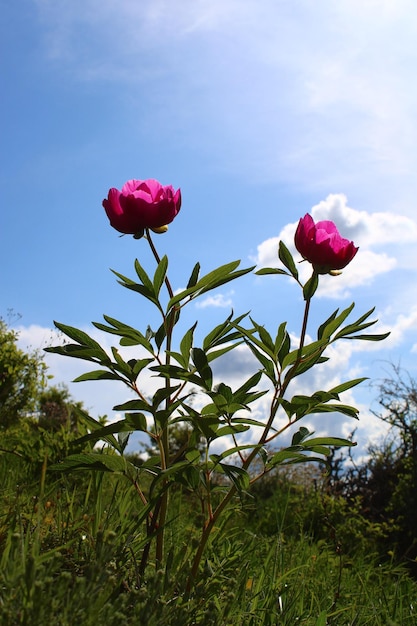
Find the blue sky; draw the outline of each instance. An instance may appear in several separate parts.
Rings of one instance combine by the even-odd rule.
[[[21,344],[39,348],[53,340],[53,319],[91,331],[90,322],[107,314],[144,328],[149,311],[133,294],[117,285],[109,267],[131,276],[136,256],[151,270],[152,260],[144,242],[122,237],[111,229],[100,203],[111,186],[121,187],[128,178],[153,178],[182,189],[183,207],[168,233],[156,239],[161,254],[168,253],[174,288],[183,287],[197,259],[205,271],[230,260],[242,259],[242,264],[274,265],[279,237],[291,245],[296,223],[306,212],[336,222],[342,234],[361,246],[358,255],[341,277],[324,279],[313,307],[311,331],[337,307],[346,307],[354,300],[359,315],[375,305],[379,331],[391,330],[391,337],[382,344],[342,345],[333,356],[331,370],[318,371],[303,383],[306,391],[354,376],[369,376],[374,382],[390,371],[387,362],[399,363],[416,377],[417,332],[416,245],[417,86],[415,78],[417,63],[417,8],[412,0],[299,0],[22,0],[18,3],[2,3],[1,43],[2,117],[1,175],[3,194],[0,227],[2,317],[10,307],[20,315]],[[301,300],[296,287],[283,279],[248,277],[219,291],[204,307],[189,309],[187,321],[199,317],[201,332],[228,315],[232,306],[236,313],[251,311],[255,319],[273,330],[286,318],[294,338],[300,334]],[[70,384],[72,394],[86,403],[93,415],[111,413],[111,406],[123,400],[125,392],[112,384]],[[368,411],[377,390],[367,387],[353,390],[348,399],[363,409],[357,436],[361,446],[380,433],[380,425]],[[87,366],[59,357],[47,356],[55,382],[69,382]],[[352,425],[335,417],[313,425],[319,431],[347,435]],[[241,354],[217,372],[238,382],[245,369],[245,355]]]

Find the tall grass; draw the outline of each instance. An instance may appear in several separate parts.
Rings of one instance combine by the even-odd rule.
[[[63,476],[42,473],[42,463],[35,471],[18,458],[2,455],[0,459],[3,480],[0,505],[0,623],[5,626],[43,626],[49,623],[55,626],[118,626],[144,624],[151,626],[217,625],[222,626],[293,626],[299,624],[310,626],[404,626],[417,624],[417,586],[404,569],[389,562],[381,562],[360,545],[355,553],[345,551],[331,533],[316,541],[294,516],[294,495],[280,487],[280,495],[257,513],[269,516],[268,528],[262,526],[253,505],[243,512],[240,503],[214,532],[208,547],[200,577],[191,596],[183,593],[193,547],[198,540],[194,506],[186,493],[178,489],[172,495],[172,513],[166,527],[167,564],[163,569],[151,568],[143,579],[140,575],[140,561],[146,539],[141,520],[141,509],[130,485],[117,475],[103,473]]]

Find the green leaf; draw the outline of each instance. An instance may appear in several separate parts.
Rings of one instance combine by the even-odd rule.
[[[114,270],[110,270],[119,278],[119,283],[124,287],[134,291],[140,294],[148,299],[154,303],[160,308],[158,300],[154,292],[153,285],[149,279],[150,285],[149,287],[142,284],[135,283],[135,282],[119,273]]]
[[[132,382],[134,382],[137,378],[141,371],[147,367],[150,363],[154,362],[154,358],[146,358],[144,359],[130,359],[128,362],[132,370],[133,378]]]
[[[327,611],[322,611],[318,616],[317,620],[314,626],[325,626],[328,624],[327,617]]]
[[[167,378],[173,378],[179,380],[183,380],[207,389],[206,384],[202,378],[195,373],[187,370],[181,367],[174,365],[170,364],[168,365],[164,365],[154,366],[149,369],[152,371],[154,371]]]
[[[320,339],[326,339],[330,337],[341,325],[349,315],[353,309],[355,305],[353,302],[349,307],[344,310],[337,316],[337,311],[331,316],[330,316],[329,320],[324,327],[320,327],[319,331]]]
[[[308,281],[305,284],[303,288],[303,292],[304,300],[310,300],[313,296],[317,289],[318,288],[319,280],[318,274],[314,271],[312,275]]]
[[[290,275],[286,271],[279,268],[278,268],[265,267],[260,269],[255,272],[256,275],[286,275]]]
[[[166,324],[162,323],[154,335],[154,337],[155,343],[158,349],[159,351],[166,337]],[[168,319],[167,321],[167,325],[169,325]]]
[[[222,382],[220,384],[215,387],[215,393],[211,394],[210,395],[215,399],[217,395],[220,395],[223,399],[225,401],[226,405],[231,403],[232,402],[233,402],[234,395],[232,391],[231,387]]]
[[[195,286],[198,280],[200,271],[200,263],[197,262],[194,267],[191,274],[190,278],[187,284],[187,289],[191,288]]]
[[[153,481],[151,489],[154,489],[157,484],[162,480],[166,480],[167,478],[172,477],[176,480],[178,480],[178,477],[184,473],[194,462],[194,458],[192,461],[187,460],[179,461],[170,466],[163,470],[159,471],[157,476]]]
[[[113,326],[114,330],[117,330],[120,335],[124,335],[125,334],[129,335],[130,333],[134,334],[137,332],[136,329],[108,315],[104,314],[103,317],[106,322],[111,326]]]
[[[245,432],[250,429],[250,425],[240,424],[230,424],[232,425],[220,426],[216,431],[216,438],[223,437],[221,436],[231,435],[243,432]]]
[[[118,349],[114,347],[110,347],[115,360],[115,364],[114,369],[118,370],[130,380],[132,376],[132,372],[131,368],[124,360],[119,353]]]
[[[314,364],[321,355],[328,344],[328,340],[319,340],[303,346],[301,353],[300,365],[302,361],[308,361],[308,363],[312,362]],[[289,366],[295,363],[299,357],[299,349],[297,348],[287,354],[284,358],[282,362],[282,370]]]
[[[218,287],[239,277],[250,272],[254,269],[254,266],[241,270],[234,271],[239,265],[241,261],[237,260],[221,266],[210,272],[198,280],[198,282],[192,287],[188,288],[171,298],[166,309],[168,310],[187,297],[194,298],[200,295]]]
[[[292,446],[297,445],[298,445],[306,439],[311,433],[308,429],[308,428],[302,426],[297,432],[295,432],[292,438],[292,443],[291,441]]]
[[[385,332],[387,333],[379,334],[374,334],[370,335],[366,334],[356,335],[345,337],[343,338],[348,339],[357,339],[369,341],[381,341],[385,339],[392,333],[388,332]]]
[[[279,325],[277,332],[274,344],[274,353],[278,355],[280,351],[286,337],[286,322],[284,322]]]
[[[171,386],[163,387],[157,390],[154,394],[152,400],[152,405],[154,409],[157,409],[162,403],[179,389],[181,385],[177,385],[175,386]]]
[[[248,314],[246,313],[239,316],[231,322],[233,315],[233,311],[225,321],[214,328],[203,340],[203,348],[206,353],[213,348],[228,342],[234,341],[241,338],[241,333],[235,330],[237,326]]]
[[[83,374],[74,379],[73,382],[78,382],[96,380],[119,380],[124,382],[124,378],[119,375],[106,370],[94,370],[94,371]]]
[[[125,413],[125,421],[126,425],[130,427],[131,430],[138,431],[147,432],[148,428],[146,416],[142,413],[138,413]]]
[[[275,384],[275,370],[274,361],[264,354],[259,350],[252,343],[248,341],[247,344],[251,351],[262,366],[263,367],[263,371],[268,378]]]
[[[241,270],[236,271],[222,277],[220,276],[215,280],[211,283],[204,287],[200,290],[198,295],[202,295],[202,294],[217,288],[242,276],[245,275],[253,270],[255,266]]]
[[[230,275],[240,264],[240,260],[236,260],[223,265],[216,268],[205,275],[198,281],[197,285],[201,288],[209,286],[218,286],[218,281],[222,281],[226,277]]]
[[[249,330],[243,327],[238,324],[234,324],[234,325],[242,337],[248,345],[254,345],[271,358],[274,363],[275,357],[274,350],[269,348],[263,342],[259,336],[259,338],[253,333],[257,332],[260,327],[254,320],[251,320],[254,325],[254,328]],[[273,346],[272,339],[271,340],[272,347]]]
[[[361,383],[366,380],[367,380],[367,377],[361,377],[363,378],[354,379],[340,384],[330,390],[329,389],[329,393],[334,394],[337,396],[341,393]]]
[[[278,254],[279,258],[284,265],[289,271],[293,277],[297,280],[298,278],[298,271],[295,264],[294,260],[289,250],[286,246],[283,241],[280,241],[279,244]]]
[[[137,345],[141,345],[149,352],[154,356],[154,350],[151,343],[140,333],[138,332],[136,337],[129,337],[125,336],[120,339],[120,345],[125,347]]]
[[[302,360],[297,366],[295,370],[291,375],[292,377],[299,376],[304,373],[317,364],[323,363],[329,360],[329,357],[324,357],[319,354],[313,354],[307,358]]]
[[[218,466],[220,466],[223,471],[231,481],[234,485],[236,489],[240,492],[244,491],[248,489],[250,485],[250,479],[247,471],[242,468],[238,466],[232,466],[225,463],[219,463]]]
[[[206,354],[203,349],[197,348],[193,348],[191,351],[191,357],[196,368],[203,382],[206,389],[211,391],[213,379],[213,374],[208,362]]]
[[[326,328],[335,318],[337,314],[339,309],[337,309],[319,326],[318,330],[317,339],[320,340],[322,339],[323,333]]]
[[[150,412],[151,408],[149,404],[145,401],[140,399],[134,399],[126,402],[122,404],[114,406],[112,410],[119,411],[143,411]]]
[[[203,341],[203,349],[207,352],[211,348],[217,346],[217,340],[222,338],[228,331],[230,327],[230,322],[233,316],[233,311],[227,318],[224,322],[218,325],[212,330],[207,334]]]
[[[108,333],[114,334],[120,336],[120,345],[124,346],[141,345],[148,351],[153,354],[153,348],[148,338],[138,330],[123,324],[105,315],[104,314],[103,318],[115,327],[113,328],[97,322],[93,322],[95,327]]]
[[[289,333],[285,330],[286,326],[284,322],[284,335],[282,339],[280,347],[278,351],[278,361],[282,368],[283,367],[283,363],[288,354],[289,354],[291,346],[291,341]]]
[[[177,306],[181,301],[187,299],[191,300],[192,296],[199,292],[198,284],[193,286],[185,289],[178,293],[170,299],[167,306],[167,310]]]
[[[307,455],[304,453],[299,451],[300,446],[296,446],[292,447],[286,448],[277,452],[269,459],[265,465],[268,469],[276,466],[283,465],[287,465],[311,462],[323,462],[323,458],[311,455]]]
[[[347,439],[335,437],[316,437],[302,442],[301,444],[303,447],[310,448],[319,446],[342,447],[349,446],[347,447],[352,447],[357,444]]]
[[[180,348],[182,359],[181,365],[185,368],[188,368],[190,358],[191,350],[193,343],[194,332],[197,325],[197,321],[185,334],[182,339],[180,343]]]
[[[193,449],[189,449],[185,454],[186,459],[191,463],[196,463],[200,461],[201,457],[201,453],[198,449],[194,448]]]
[[[157,267],[154,275],[153,284],[153,288],[156,296],[158,296],[165,279],[168,267],[168,259],[165,254],[160,261]]]
[[[220,349],[211,351],[207,354],[207,358],[209,363],[214,360],[222,356],[228,352],[234,349],[243,342],[238,342],[240,343],[236,343],[228,345]]]
[[[315,406],[309,413],[326,413],[331,412],[340,413],[346,415],[355,419],[358,419],[359,410],[356,408],[349,405],[339,404],[332,404],[326,403],[328,404],[319,404]]]
[[[134,468],[131,464],[127,462],[125,458],[117,455],[111,455],[104,453],[96,453],[92,452],[90,453],[76,454],[68,456],[60,463],[52,465],[47,469],[54,471],[61,471],[65,472],[75,470],[90,469],[95,470],[121,473],[126,474],[128,470]]]
[[[137,413],[132,413],[125,419],[103,426],[84,436],[78,439],[77,440],[77,444],[83,443],[89,441],[97,441],[101,439],[108,441],[108,435],[112,435],[124,432],[131,432],[135,430],[146,431],[147,429],[146,418],[143,414]]]
[[[263,428],[265,428],[265,422],[264,422],[250,418],[242,417],[236,417],[234,418],[233,419],[233,423],[239,423],[246,424],[250,426],[255,426]],[[277,429],[271,428],[272,431],[275,431]]]
[[[99,421],[90,416],[87,412],[80,408],[74,405],[74,410],[80,423],[86,427],[89,431],[94,432],[102,428],[103,424]],[[116,450],[119,452],[121,452],[119,444],[116,438],[111,434],[101,438],[109,444]],[[78,440],[74,443],[77,444]]]
[[[266,448],[262,446],[263,447],[258,448],[257,453],[260,456],[263,463],[265,465],[267,461],[268,457],[268,452]]]
[[[377,337],[377,341],[385,338],[389,334],[377,335],[364,335],[349,337],[348,336],[361,331],[375,324],[377,320],[366,322],[366,321],[374,311],[375,308],[373,307],[354,322],[346,326],[339,331],[334,337],[334,341],[340,338],[361,338],[365,337],[366,340],[372,340],[371,337]]]
[[[277,452],[270,458],[268,460],[266,464],[267,467],[272,467],[283,464],[289,462],[304,461],[306,458],[306,456],[294,448],[294,449],[289,448],[285,448]]]
[[[262,326],[258,324],[250,317],[252,323],[258,334],[262,345],[258,344],[263,350],[273,358],[274,358],[275,354],[275,345],[268,331]]]
[[[108,359],[108,356],[102,348],[98,342],[91,338],[88,334],[81,330],[58,322],[54,321],[55,326],[65,334],[69,337],[74,340],[81,345],[89,347],[102,352]]]
[[[257,372],[248,379],[235,391],[234,396],[236,400],[240,402],[244,402],[246,397],[247,392],[258,384],[262,376],[262,372]]]
[[[103,351],[76,344],[67,344],[63,346],[49,347],[44,349],[44,351],[71,357],[89,361],[97,364],[98,363],[105,366],[107,365],[111,366],[111,358],[105,353]]]
[[[145,270],[141,265],[138,260],[139,259],[135,259],[134,267],[137,274],[143,285],[148,288],[150,292],[154,292],[154,287],[152,282],[150,278]]]
[[[224,451],[220,454],[214,453],[210,455],[210,459],[213,464],[213,468],[222,461],[226,458],[235,454],[241,451],[253,450],[256,446],[252,444],[245,444],[243,445],[235,446]]]
[[[207,415],[201,416],[199,415],[197,419],[193,419],[191,420],[195,428],[210,442],[216,437],[216,432],[219,426],[219,419],[217,415]]]
[[[69,337],[77,342],[80,345],[74,344],[68,344],[61,346],[45,348],[45,351],[60,354],[71,356],[104,364],[108,364],[111,362],[108,355],[98,342],[93,339],[85,332],[73,327],[56,322],[54,322],[55,326]]]

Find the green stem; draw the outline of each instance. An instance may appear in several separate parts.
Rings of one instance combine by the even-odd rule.
[[[302,351],[304,346],[307,328],[308,319],[311,301],[311,297],[306,299],[305,303],[305,307],[299,346],[297,356],[295,361],[293,365],[285,377],[284,381],[281,388],[280,395],[280,399],[284,396],[289,384],[293,378],[296,371],[301,361],[302,357]]]
[[[158,523],[159,531],[156,540],[156,561],[158,566],[163,565],[164,549],[164,526],[166,521],[168,509],[168,490],[164,488],[161,497],[157,504],[159,515]],[[169,315],[162,314],[166,331],[166,341],[165,364],[170,365],[170,354],[172,339],[172,333],[175,322],[175,313]],[[161,469],[166,470],[169,464],[169,439],[168,422],[161,434]],[[146,237],[154,257],[158,265],[161,260],[152,239],[149,229],[146,229]],[[170,298],[174,297],[173,289],[167,276],[165,276],[164,282]],[[166,389],[170,387],[170,379],[168,376],[165,380]],[[170,396],[166,400],[166,409],[168,410],[171,400]]]
[[[158,265],[160,265],[159,264],[161,260],[151,237],[149,229],[146,229],[146,233],[145,238],[146,238],[148,242],[155,259]],[[174,294],[169,280],[168,277],[165,277],[165,284],[170,298],[173,298]]]

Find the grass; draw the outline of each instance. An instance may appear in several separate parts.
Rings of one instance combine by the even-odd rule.
[[[192,503],[181,490],[174,492],[166,536],[168,556],[164,569],[150,568],[145,577],[139,575],[141,556],[146,540],[139,499],[122,477],[112,474],[44,475],[41,463],[34,470],[18,459],[2,454],[0,462],[3,477],[0,505],[0,624],[7,626],[38,626],[50,623],[56,626],[122,626],[126,625],[173,626],[201,625],[226,626],[327,626],[413,626],[417,621],[417,585],[403,568],[389,561],[382,562],[359,545],[357,552],[344,553],[333,536],[316,540],[291,518],[294,501],[283,495],[274,501],[275,510],[269,510],[268,533],[264,532],[252,512],[233,512],[214,533],[206,554],[199,580],[190,598],[183,592],[193,550],[198,539]]]

